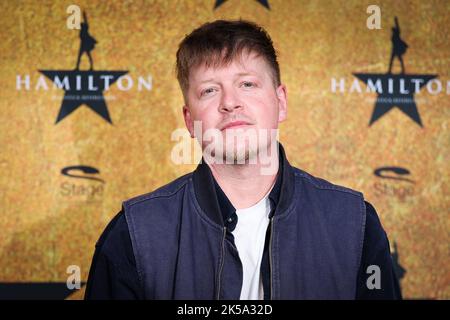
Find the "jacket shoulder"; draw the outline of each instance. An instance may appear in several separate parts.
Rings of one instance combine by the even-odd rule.
[[[321,190],[326,190],[340,192],[345,193],[359,197],[363,199],[364,197],[363,193],[359,191],[340,185],[335,184],[329,181],[319,177],[317,177],[305,171],[295,167],[293,167],[294,174],[296,178],[301,180],[314,188]]]
[[[154,199],[170,198],[176,196],[178,192],[184,189],[184,188],[191,178],[192,176],[192,172],[180,177],[160,187],[155,190],[123,201],[123,208],[126,210],[130,208],[139,204],[144,204],[150,202]]]

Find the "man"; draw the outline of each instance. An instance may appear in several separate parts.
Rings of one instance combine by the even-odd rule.
[[[278,62],[270,37],[262,28],[251,22],[218,20],[196,29],[182,41],[177,53],[177,75],[184,98],[183,115],[191,136],[198,139],[203,151],[203,158],[196,170],[150,193],[125,201],[121,212],[111,221],[97,243],[85,295],[86,299],[389,299],[401,298],[398,283],[393,271],[388,240],[374,209],[359,192],[332,184],[291,166],[282,147],[276,139],[277,125],[287,117],[287,93],[285,85],[281,84]],[[378,280],[372,281],[366,271],[372,264],[379,268]]]

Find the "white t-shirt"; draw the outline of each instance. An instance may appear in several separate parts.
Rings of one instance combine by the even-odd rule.
[[[241,300],[263,300],[263,288],[260,273],[261,262],[264,249],[265,239],[267,228],[269,224],[270,202],[269,198],[270,190],[258,203],[248,208],[237,209],[236,213],[238,217],[238,221],[235,228],[232,232],[239,255],[241,261],[243,266],[243,282],[240,297]]]

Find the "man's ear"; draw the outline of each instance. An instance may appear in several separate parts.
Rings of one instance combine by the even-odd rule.
[[[284,121],[287,117],[287,88],[284,84],[280,84],[280,85],[276,90],[278,101],[279,114],[278,118],[278,122],[280,122]]]
[[[184,105],[182,109],[183,109],[183,114],[185,123],[188,130],[190,134],[191,138],[194,138],[194,126],[193,121],[190,110],[188,106]]]

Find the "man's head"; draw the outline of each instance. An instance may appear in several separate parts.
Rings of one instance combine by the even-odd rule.
[[[275,50],[267,32],[259,26],[251,22],[241,20],[233,21],[218,20],[202,25],[184,38],[177,52],[177,76],[184,98],[183,113],[187,127],[192,137],[200,138],[194,131],[194,121],[200,121],[202,133],[214,128],[223,138],[225,156],[231,156],[235,161],[241,153],[247,160],[259,154],[259,150],[271,148],[270,129],[278,129],[278,123],[285,119],[287,106],[285,86],[281,84],[279,67]],[[268,131],[268,139],[258,139],[257,143],[251,143],[246,135],[250,131],[258,133],[262,130]],[[199,141],[204,150],[211,142],[203,140]],[[230,135],[236,135],[236,139],[225,139]]]

